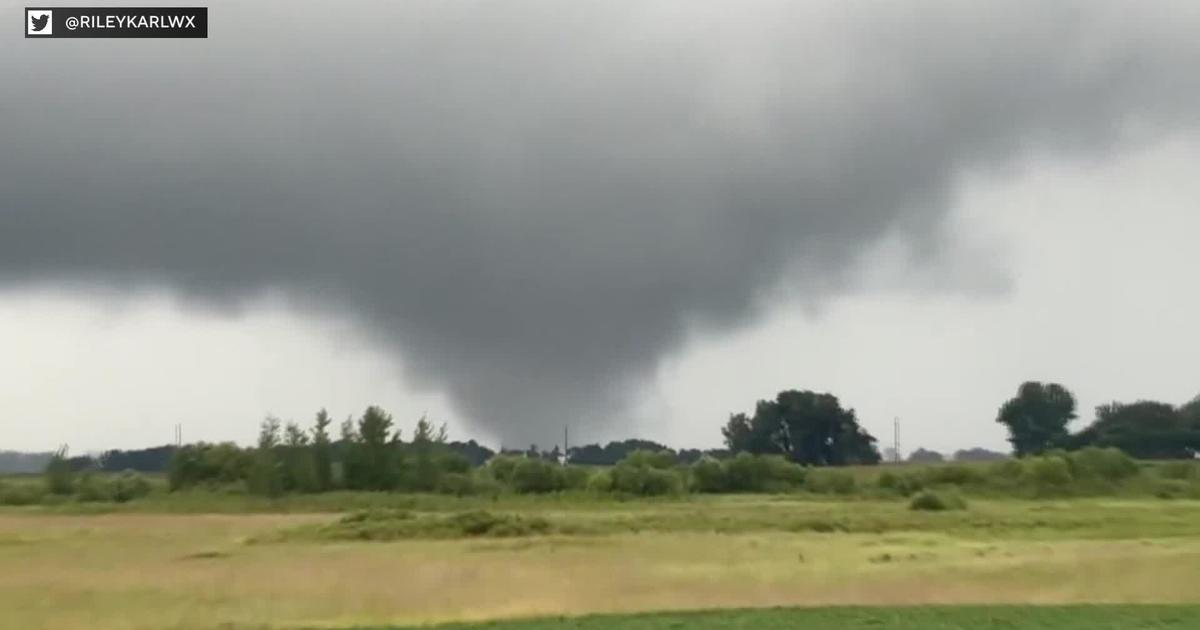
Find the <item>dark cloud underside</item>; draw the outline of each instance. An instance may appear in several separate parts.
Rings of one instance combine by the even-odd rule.
[[[448,392],[465,417],[487,425],[509,444],[527,441],[568,419],[617,422],[632,386],[681,341],[687,320],[732,327],[754,318],[762,293],[781,282],[825,293],[882,236],[898,232],[930,248],[958,177],[972,169],[1003,165],[1037,150],[1091,157],[1128,139],[1194,125],[1200,98],[1200,21],[1195,4],[1003,2],[985,11],[980,5],[756,2],[439,2],[213,6],[209,40],[9,40],[0,47],[0,282],[11,285],[84,281],[114,288],[166,287],[212,304],[236,304],[269,289],[283,291],[308,308],[354,319],[402,358],[410,376]]]

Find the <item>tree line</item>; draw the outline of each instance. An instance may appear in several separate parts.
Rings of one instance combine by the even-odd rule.
[[[1110,447],[1118,449],[1135,458],[1149,460],[1191,459],[1200,455],[1200,395],[1179,407],[1165,402],[1143,400],[1130,403],[1112,402],[1096,407],[1094,420],[1086,427],[1072,434],[1067,426],[1077,417],[1075,397],[1067,388],[1057,383],[1030,382],[1022,383],[1015,396],[1000,406],[996,421],[1006,426],[1014,453],[1019,457],[1044,453],[1055,449],[1076,450],[1088,447]]]
[[[257,445],[246,449],[231,443],[203,443],[128,451],[109,451],[95,459],[87,457],[66,458],[63,450],[51,460],[57,471],[166,471],[171,489],[208,485],[241,484],[253,492],[265,495],[351,490],[473,493],[475,486],[492,484],[535,491],[609,484],[619,490],[678,487],[679,481],[669,483],[661,471],[689,467],[689,482],[701,488],[762,486],[764,482],[743,482],[747,476],[793,483],[798,475],[782,464],[811,467],[878,464],[882,459],[873,436],[860,425],[856,413],[831,393],[789,390],[757,403],[752,414],[733,413],[721,430],[726,447],[722,449],[676,451],[654,441],[632,439],[543,451],[537,448],[497,453],[475,441],[451,442],[444,429],[421,417],[411,436],[402,436],[391,415],[379,407],[368,407],[359,418],[347,418],[334,436],[332,418],[324,409],[317,413],[311,428],[269,417],[261,423]],[[1180,406],[1151,401],[1101,404],[1089,426],[1071,433],[1068,424],[1077,417],[1074,394],[1058,383],[1025,382],[999,409],[996,421],[1006,426],[1015,455],[1021,457],[1091,448],[1114,448],[1138,459],[1190,459],[1200,453],[1200,397]],[[559,470],[566,464],[612,468],[608,477],[591,482],[575,472]],[[980,449],[957,452],[955,460],[994,460],[1003,455]],[[920,462],[940,462],[942,455],[919,448],[909,459]],[[483,478],[470,472],[489,462],[497,464]],[[717,482],[717,463],[726,479]]]
[[[1101,405],[1092,424],[1072,434],[1066,426],[1075,416],[1074,396],[1059,384],[1024,383],[1000,408],[996,419],[1010,429],[1010,439],[1021,458],[996,460],[981,467],[962,464],[884,470],[873,478],[838,467],[880,462],[874,438],[860,425],[853,409],[844,408],[833,394],[790,390],[756,404],[754,414],[732,414],[722,430],[727,449],[675,451],[650,440],[626,440],[559,450],[492,451],[474,442],[450,442],[445,428],[421,418],[410,435],[402,435],[391,415],[375,405],[341,423],[335,438],[332,417],[322,409],[309,428],[270,417],[262,421],[256,446],[244,448],[232,443],[201,443],[131,452],[108,452],[96,460],[67,457],[65,447],[52,456],[46,468],[46,487],[39,492],[27,484],[0,489],[0,501],[22,505],[43,500],[128,501],[149,493],[148,481],[131,473],[102,477],[80,461],[109,466],[159,465],[166,456],[168,489],[212,488],[268,496],[347,490],[360,491],[433,492],[460,495],[530,494],[569,491],[645,496],[693,492],[807,492],[819,494],[908,495],[942,487],[1034,497],[1128,492],[1168,497],[1200,495],[1200,466],[1195,462],[1171,462],[1149,469],[1132,459],[1191,459],[1200,445],[1200,401],[1178,406],[1150,402]],[[958,453],[960,459],[995,459],[995,453],[978,449]],[[935,462],[941,455],[918,448],[911,459]]]
[[[1096,407],[1094,420],[1086,427],[1072,434],[1067,425],[1077,418],[1075,395],[1058,383],[1023,382],[1015,396],[1001,404],[996,420],[1007,428],[1014,455],[1022,457],[1058,450],[1075,451],[1090,447],[1115,448],[1135,458],[1149,460],[1191,459],[1200,455],[1200,396],[1178,407],[1159,401],[1113,402]],[[834,394],[791,390],[780,392],[774,400],[759,400],[752,415],[733,414],[722,430],[728,450],[734,453],[779,454],[796,463],[812,466],[829,466],[875,464],[881,461],[875,438],[860,425],[853,409],[843,408]],[[956,452],[955,461],[990,461],[999,455],[980,448]],[[910,461],[929,463],[945,459],[938,453],[919,448],[910,457]]]

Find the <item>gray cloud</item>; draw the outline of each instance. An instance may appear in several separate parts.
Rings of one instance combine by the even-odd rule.
[[[764,294],[782,283],[821,296],[840,289],[853,262],[882,238],[899,232],[935,261],[940,227],[959,177],[976,169],[1002,168],[1035,151],[1092,157],[1132,141],[1193,127],[1200,99],[1198,12],[1195,4],[1007,3],[991,6],[760,2],[439,2],[212,7],[209,40],[8,40],[0,44],[0,221],[0,282],[10,286],[70,282],[121,289],[168,288],[209,305],[238,305],[269,289],[285,292],[302,308],[352,319],[402,357],[410,378],[448,391],[461,413],[514,445],[536,440],[565,420],[619,423],[624,402],[648,370],[681,342],[687,321],[725,329],[754,319]]]

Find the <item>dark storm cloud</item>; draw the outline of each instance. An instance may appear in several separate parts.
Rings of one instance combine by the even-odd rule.
[[[934,248],[957,178],[973,169],[1001,167],[1032,151],[1094,156],[1128,140],[1192,126],[1200,100],[1197,8],[1187,3],[929,5],[831,2],[819,7],[789,2],[439,2],[215,5],[208,40],[4,40],[0,54],[0,282],[10,286],[66,282],[125,288],[165,287],[210,304],[238,304],[269,289],[286,292],[305,308],[352,318],[402,357],[409,376],[446,390],[463,413],[512,444],[543,438],[564,421],[614,421],[639,379],[680,342],[689,321],[727,328],[755,317],[761,295],[780,283],[820,293],[836,289],[853,260],[885,235],[901,232],[921,249]]]

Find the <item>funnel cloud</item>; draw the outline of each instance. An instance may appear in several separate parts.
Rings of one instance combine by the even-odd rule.
[[[269,291],[285,295],[296,309],[350,320],[400,360],[409,380],[446,392],[461,415],[511,444],[528,444],[570,419],[622,428],[623,413],[643,378],[680,345],[693,325],[720,332],[753,323],[772,292],[784,286],[814,302],[845,289],[854,263],[886,238],[901,238],[935,266],[960,178],[1047,153],[1085,161],[1158,136],[1194,129],[1200,109],[1200,9],[1193,3],[1011,2],[984,7],[957,3],[633,2],[438,2],[354,3],[352,28],[329,4],[259,3],[211,10],[208,40],[0,42],[0,201],[0,289],[62,284],[120,291],[166,290],[216,309],[244,304]]]

